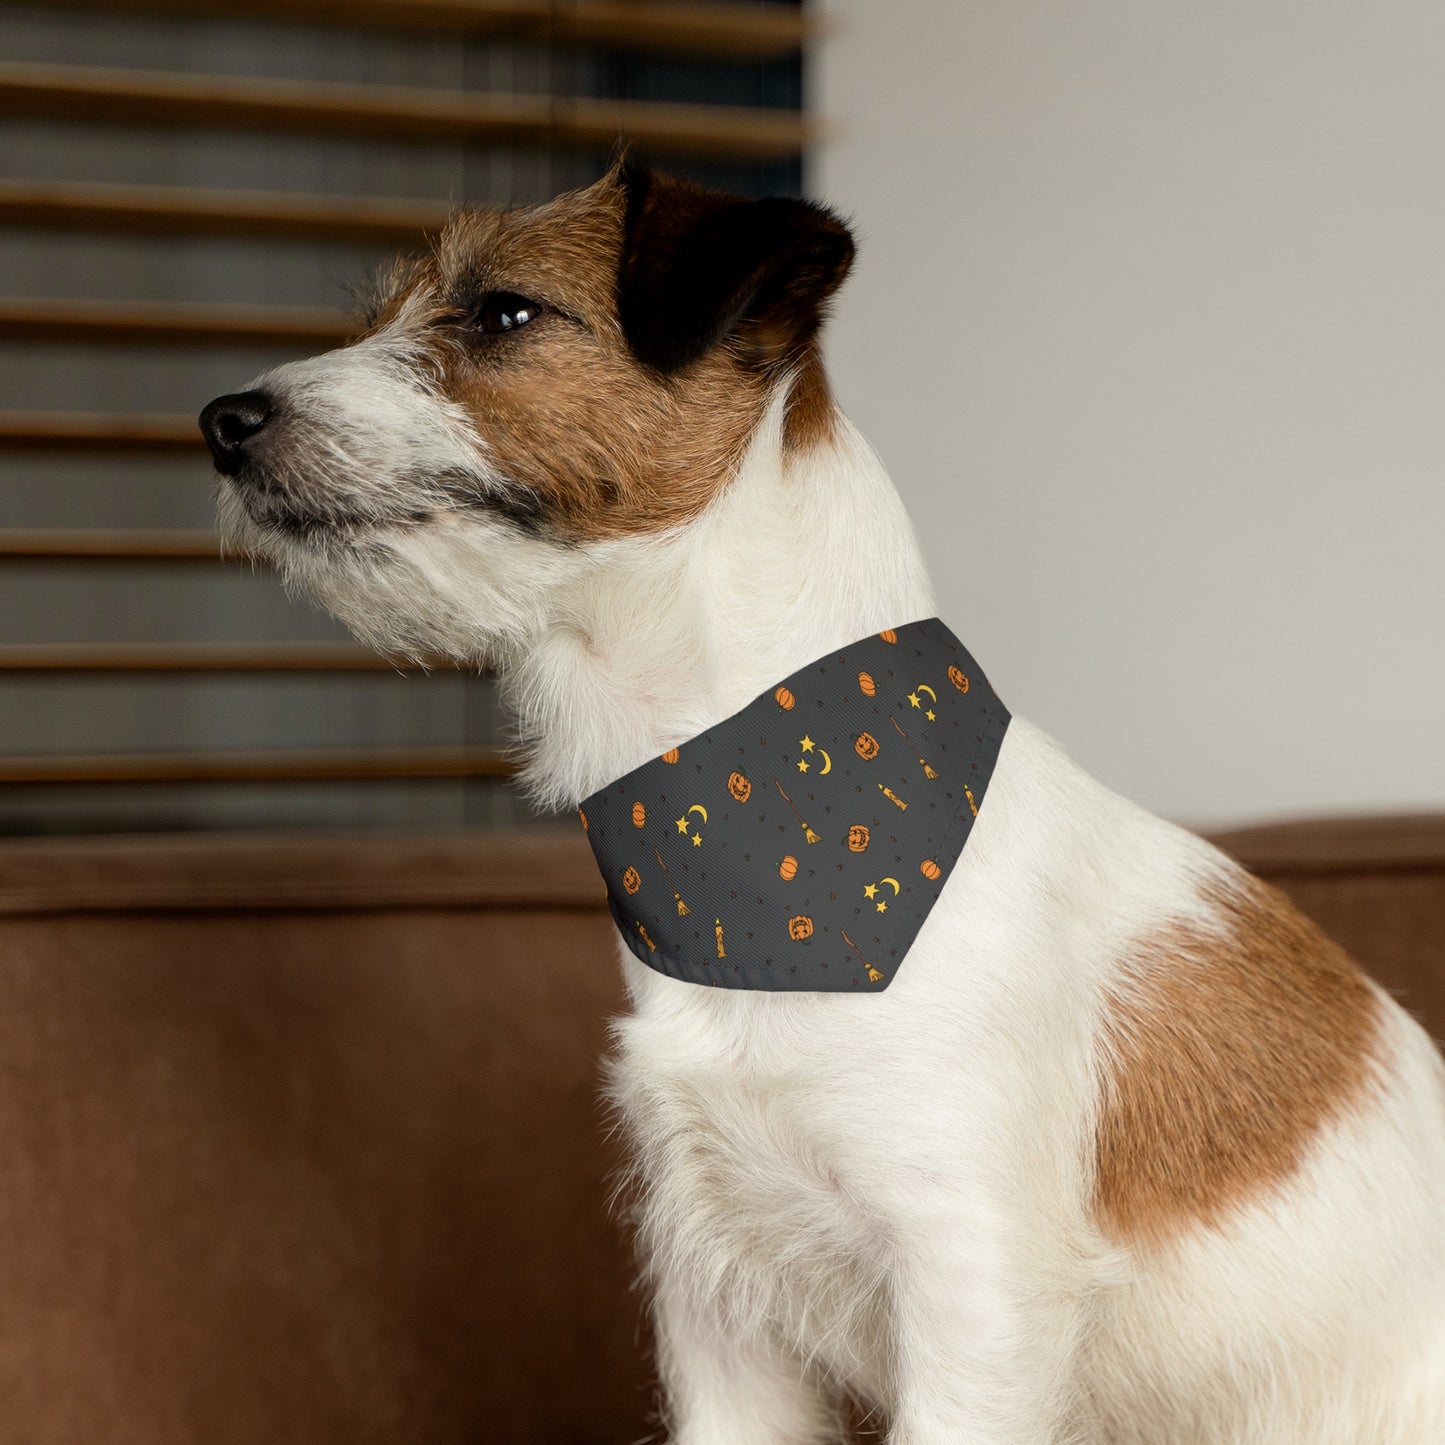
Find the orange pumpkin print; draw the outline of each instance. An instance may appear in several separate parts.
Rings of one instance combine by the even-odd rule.
[[[791,710],[795,705],[795,697],[787,687],[779,686],[776,690],[774,696],[776,701],[783,710]]]
[[[751,795],[752,787],[751,782],[740,772],[734,771],[729,776],[727,782],[727,788],[730,795],[739,803],[746,803]]]
[[[967,693],[970,686],[970,682],[967,676],[955,665],[950,665],[947,674],[950,681],[960,692]]]
[[[854,825],[849,828],[847,838],[847,845],[850,851],[861,853],[865,851],[869,845],[871,835],[869,827],[865,825]]]
[[[857,753],[863,760],[867,761],[877,757],[880,750],[878,740],[866,731],[859,735],[854,745]]]
[[[787,855],[782,860],[779,866],[779,876],[785,881],[790,881],[796,876],[799,866],[797,858],[791,855]]]
[[[920,865],[920,870],[924,877],[931,881],[937,880],[941,875],[941,870],[938,864],[930,859],[924,859]]]
[[[871,698],[876,695],[876,682],[868,672],[859,672],[858,679],[860,689],[864,696]]]
[[[634,826],[641,828],[646,824],[646,810],[644,805],[641,801],[637,801],[632,805],[631,815]]]
[[[814,929],[813,921],[810,916],[800,915],[789,918],[788,925],[789,937],[795,941],[804,941],[812,936]]]
[[[642,881],[640,874],[635,867],[628,867],[622,876],[622,880],[625,891],[630,895],[636,894],[641,885]]]
[[[884,642],[891,645],[897,643],[897,636],[896,631],[890,629],[882,632],[878,635]]]
[[[662,755],[662,761],[667,764],[676,764],[679,760],[679,751],[676,747],[665,751]]]
[[[585,810],[579,808],[578,815],[582,826],[585,832],[589,831],[589,824]]]

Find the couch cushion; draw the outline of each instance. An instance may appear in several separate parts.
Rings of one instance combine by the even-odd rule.
[[[597,1094],[606,1018],[620,1006],[619,973],[596,872],[542,840],[195,840],[9,844],[0,849],[0,1237],[0,1435],[30,1445],[254,1445],[258,1442],[636,1441],[652,1402],[627,1249],[604,1207],[612,1169]]]

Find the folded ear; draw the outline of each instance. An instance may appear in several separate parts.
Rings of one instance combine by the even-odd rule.
[[[627,342],[640,360],[664,374],[697,360],[726,338],[736,336],[756,360],[769,365],[792,360],[813,336],[824,318],[827,301],[846,276],[854,254],[853,238],[841,220],[822,206],[787,198],[749,200],[706,189],[623,162],[616,173],[626,195],[625,227],[618,285],[619,316]]]

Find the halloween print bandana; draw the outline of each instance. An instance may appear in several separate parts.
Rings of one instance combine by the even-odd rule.
[[[1010,717],[967,651],[937,618],[867,637],[802,669],[736,714],[586,798],[579,813],[608,890],[612,916],[641,962],[675,979],[712,986],[779,991],[879,992],[890,984],[964,848],[987,789]]]

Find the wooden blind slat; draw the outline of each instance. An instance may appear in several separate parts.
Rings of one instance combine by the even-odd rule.
[[[415,247],[426,233],[440,231],[450,211],[442,205],[345,197],[135,186],[18,181],[0,181],[0,224],[13,227],[120,234],[238,236],[276,241],[335,242]]]
[[[342,314],[332,309],[292,307],[278,308],[118,302],[94,300],[38,300],[0,297],[0,339],[101,344],[275,346],[329,349],[360,329]]]
[[[308,751],[259,751],[74,755],[0,756],[0,784],[56,784],[326,781],[399,779],[456,779],[511,776],[517,769],[503,751],[491,747],[466,746]]]
[[[8,450],[119,453],[188,454],[201,458],[205,449],[196,418],[185,415],[145,415],[61,412],[0,412],[0,451]]]
[[[120,529],[98,530],[69,528],[65,529],[0,529],[0,559],[27,561],[159,561],[214,562],[222,560],[219,540],[215,533],[206,531]]]
[[[396,673],[407,667],[346,643],[228,643],[0,644],[0,675],[33,674],[94,674],[311,673]]]
[[[657,150],[733,159],[787,158],[800,154],[814,134],[800,112],[748,108],[570,97],[481,94],[424,88],[250,79],[30,63],[0,64],[0,114],[62,120],[150,126],[376,137],[455,144],[484,143],[606,150],[621,136]]]
[[[411,31],[471,37],[502,34],[549,43],[583,44],[756,59],[785,57],[798,53],[813,30],[797,8],[726,3],[661,3],[657,0],[108,0],[47,0],[53,6],[139,13],[171,13],[335,26],[339,28]]]

